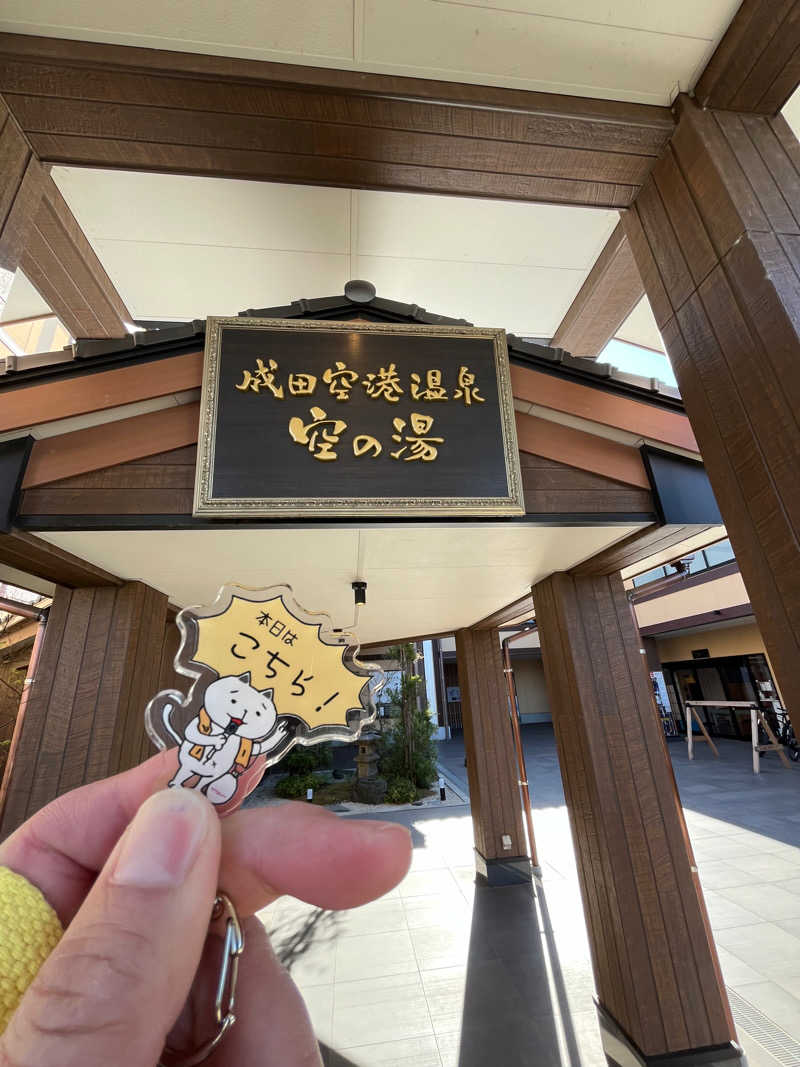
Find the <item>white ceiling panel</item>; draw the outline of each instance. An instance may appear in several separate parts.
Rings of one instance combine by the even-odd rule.
[[[261,182],[56,166],[51,174],[90,240],[98,238],[145,243],[202,244],[212,246],[341,253],[349,250],[349,190]]]
[[[660,352],[666,351],[647,297],[643,296],[625,321],[618,330],[615,336],[621,340]]]
[[[221,247],[198,244],[166,244],[96,239],[93,243],[103,265],[136,319],[186,320],[214,315],[231,315],[248,308],[286,304],[300,297],[313,297],[341,293],[350,275],[348,256],[311,252],[307,253]]]
[[[796,137],[800,137],[800,89],[796,89],[782,109],[782,113],[784,117],[789,124]]]
[[[359,256],[358,264],[361,274],[375,284],[379,294],[398,300],[418,304],[436,313],[466,319],[476,325],[502,328],[522,336],[551,336],[585,277],[585,271],[492,264],[451,262]]]
[[[304,0],[300,3],[283,0],[230,0],[224,4],[213,0],[173,0],[169,3],[142,0],[134,5],[125,0],[49,0],[4,0],[0,25],[6,31],[201,53],[304,62],[350,60],[353,52],[353,0]]]
[[[636,527],[528,527],[492,524],[457,527],[429,526],[383,529],[298,529],[57,532],[42,535],[45,539],[123,577],[139,579],[168,594],[171,601],[181,606],[212,602],[220,585],[232,581],[256,587],[285,582],[291,585],[306,608],[329,611],[338,627],[349,627],[354,614],[351,580],[361,578],[368,582],[366,606],[360,611],[358,633],[363,643],[456,629],[473,623],[524,594],[534,582],[557,570],[567,569],[635,531]]]
[[[469,319],[479,325],[501,327],[525,336],[551,336],[619,219],[617,212],[464,198],[347,190],[220,179],[55,167],[53,177],[121,295],[136,319],[188,319],[286,303],[297,298],[340,294],[348,278],[363,277],[374,283],[380,296],[425,306],[436,313]]]
[[[669,4],[648,2],[641,0],[604,0],[603,4],[594,0],[502,0],[431,0],[437,3],[504,11],[561,20],[565,19],[626,30],[635,30],[674,35],[712,38],[718,33],[720,25],[726,25],[739,5],[728,0],[706,0],[699,6],[695,0],[672,0]]]
[[[679,89],[689,89],[712,52],[714,46],[739,4],[734,0],[719,0],[706,6],[683,2],[673,5],[634,2],[594,4],[584,0],[562,2],[484,3],[465,0],[365,0],[362,61],[391,67],[399,73],[426,71],[429,76],[491,83],[613,99],[667,104]],[[674,9],[674,18],[664,17],[663,12]],[[705,14],[697,16],[697,8],[705,6]],[[659,7],[663,15],[651,15]]]
[[[36,0],[5,0],[0,29],[13,32],[221,55],[499,85],[662,104],[668,104],[678,89],[690,89],[739,5],[739,0],[671,0],[544,0],[344,0],[230,0],[222,6],[211,0],[181,0],[167,5],[148,0],[132,5],[123,0]]]
[[[0,307],[0,321],[9,321],[24,318],[31,318],[51,314],[51,309],[21,270],[18,269],[15,274],[8,299],[4,307]]]
[[[357,193],[357,250],[359,254],[428,260],[475,262],[495,265],[542,266],[589,270],[618,221],[618,212],[612,211],[453,197],[364,191]]]

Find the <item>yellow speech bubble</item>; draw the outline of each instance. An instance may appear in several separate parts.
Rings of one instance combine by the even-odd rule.
[[[193,662],[207,666],[221,676],[250,673],[250,684],[259,690],[273,689],[272,698],[279,716],[288,715],[301,719],[311,730],[324,726],[347,726],[348,712],[368,707],[362,700],[362,691],[369,681],[369,672],[356,673],[348,664],[348,646],[323,640],[324,626],[320,621],[304,621],[288,607],[283,594],[261,600],[251,600],[233,594],[228,606],[216,614],[196,618],[197,646],[191,658]]]

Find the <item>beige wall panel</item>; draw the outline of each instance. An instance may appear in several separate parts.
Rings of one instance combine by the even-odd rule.
[[[546,722],[551,721],[550,705],[542,659],[526,659],[512,662],[517,693],[520,716],[523,723]]]
[[[740,625],[726,625],[672,637],[656,638],[661,663],[692,659],[692,649],[707,648],[712,658],[765,653],[765,647],[759,630],[754,621],[746,620]]]
[[[740,573],[736,573],[724,577],[636,604],[636,616],[641,629],[670,620],[687,618],[710,611],[749,603],[749,598]]]

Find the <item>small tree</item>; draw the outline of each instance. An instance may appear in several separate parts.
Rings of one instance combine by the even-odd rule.
[[[423,679],[415,672],[415,665],[420,656],[416,647],[412,642],[390,648],[391,657],[398,662],[400,669],[400,684],[392,694],[400,709],[400,718],[384,731],[379,747],[381,773],[388,779],[403,778],[411,780],[420,788],[427,788],[437,776],[437,752],[433,735],[435,728],[426,710],[419,706],[419,694]]]

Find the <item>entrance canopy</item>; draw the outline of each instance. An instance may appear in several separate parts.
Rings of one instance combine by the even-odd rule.
[[[258,586],[285,580],[293,586],[300,602],[329,609],[339,627],[353,626],[353,579],[368,582],[367,604],[360,612],[358,630],[362,643],[374,643],[449,632],[472,625],[519,601],[524,614],[531,585],[556,571],[567,571],[618,545],[620,567],[708,531],[709,539],[719,535],[715,513],[666,514],[647,451],[669,456],[692,472],[699,469],[696,445],[676,392],[656,381],[615,373],[614,369],[508,335],[511,386],[524,494],[524,514],[509,518],[397,521],[381,516],[353,519],[218,519],[192,516],[205,322],[198,321],[109,340],[83,340],[59,357],[6,374],[0,400],[2,427],[11,442],[34,438],[13,520],[15,527],[118,577],[139,580],[164,593],[176,607],[211,600],[220,584],[231,581]],[[370,283],[352,282],[343,295],[248,311],[250,317],[287,320],[343,320],[441,326],[464,322],[376,296]]]

